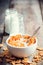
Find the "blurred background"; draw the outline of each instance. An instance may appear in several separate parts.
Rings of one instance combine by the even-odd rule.
[[[6,25],[4,25],[5,21],[5,17],[6,19],[5,14],[7,9],[11,8],[15,9],[20,13],[23,15],[24,19],[23,19],[25,31],[25,33],[32,35],[35,30],[40,26],[41,26],[41,27],[37,34],[36,35],[38,39],[38,45],[42,47],[43,47],[43,0],[0,0],[0,36],[2,36],[5,34],[5,30],[4,26]],[[6,21],[6,23],[7,23],[7,22]],[[6,33],[7,33],[7,32],[6,31]],[[2,32],[2,35],[1,34]],[[8,34],[9,34],[9,33],[8,32]],[[3,38],[4,38],[5,37],[3,37]]]

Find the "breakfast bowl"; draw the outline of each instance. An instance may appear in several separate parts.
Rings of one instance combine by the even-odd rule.
[[[26,36],[26,34],[22,35],[20,34],[16,34],[18,35],[10,35],[6,41],[6,44],[8,49],[11,54],[17,57],[23,58],[21,57],[27,57],[32,55],[36,52],[37,44],[37,38],[36,37],[32,37],[31,39],[31,36],[27,34]],[[28,40],[29,40],[29,41],[28,42]]]

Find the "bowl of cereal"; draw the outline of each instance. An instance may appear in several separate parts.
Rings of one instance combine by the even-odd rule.
[[[33,36],[32,38],[31,36],[27,34],[21,35],[23,34],[18,34],[16,35],[10,35],[6,41],[6,42],[8,49],[12,55],[16,56],[17,57],[26,57],[30,56],[36,52],[37,44],[37,38]],[[29,41],[28,42],[28,40],[29,40]]]

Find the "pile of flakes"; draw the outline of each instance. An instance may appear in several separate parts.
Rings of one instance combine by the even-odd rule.
[[[2,62],[7,63],[9,63],[9,65],[37,65],[37,63],[43,60],[43,48],[39,48],[38,46],[37,51],[37,53],[33,58],[32,62],[29,61],[29,58],[25,57],[27,58],[19,58],[15,57],[9,53],[8,49],[7,48],[3,50],[2,54],[1,52],[0,55],[0,63],[4,63]]]

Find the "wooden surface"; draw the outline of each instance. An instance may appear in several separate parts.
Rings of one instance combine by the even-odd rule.
[[[28,21],[28,18],[25,22],[25,29],[26,33],[31,34],[32,36],[32,34],[38,25],[39,27],[39,24],[42,24],[40,29],[36,35],[36,36],[38,39],[38,46],[43,47],[43,22],[39,17],[38,22],[40,19],[40,23],[37,24],[35,20],[34,23],[33,21],[29,19]],[[7,2],[0,4],[0,32],[2,32],[3,33],[4,26],[5,16],[5,11],[8,7],[9,6],[9,2],[7,0]],[[16,4],[15,8],[19,11],[21,12],[22,8],[22,5],[21,8],[19,5],[21,4],[17,5]],[[5,46],[5,42],[8,37],[8,36],[5,35],[7,34],[4,34],[3,39],[4,44]],[[41,2],[41,11],[40,11],[42,14],[42,19],[43,17],[43,2]],[[5,61],[2,63],[0,63],[0,65],[6,65],[10,65],[8,63],[6,64]],[[38,62],[38,65],[43,65],[43,61],[42,60],[39,64]],[[29,14],[28,15],[32,12],[30,11],[28,9],[27,13],[29,11]],[[18,6],[20,7],[18,8],[17,6]],[[26,15],[25,19],[27,17]],[[32,21],[32,22],[28,22],[31,21]],[[38,11],[37,9],[36,11]],[[32,17],[31,15],[30,17]],[[28,6],[27,5],[27,7],[28,7]],[[26,10],[26,9],[25,8],[25,10]],[[39,14],[39,16],[40,16],[40,15]],[[34,24],[35,24],[35,25],[34,26]],[[1,34],[1,36],[2,36],[2,35]],[[3,60],[4,60],[4,59],[3,58]],[[20,10],[20,9],[21,9],[21,10]]]
[[[36,51],[37,53],[36,54],[26,58],[18,58],[12,55],[11,55],[11,53],[10,54],[8,50],[5,42],[6,42],[6,39],[8,38],[8,35],[7,36],[3,36],[3,42],[2,42],[2,45],[0,45],[0,65],[14,65],[15,64],[15,65],[43,65],[43,48],[39,47],[37,48],[37,51]],[[30,60],[33,61],[31,64]],[[42,54],[40,53],[39,55],[39,52],[42,52]],[[37,60],[35,61],[35,59]],[[38,58],[37,57],[38,56]],[[41,55],[40,54],[41,54]],[[34,58],[35,57],[35,58]],[[40,58],[39,57],[40,57]],[[32,58],[33,58],[33,59]],[[39,58],[39,59],[38,58]],[[32,59],[32,60],[31,60]]]

